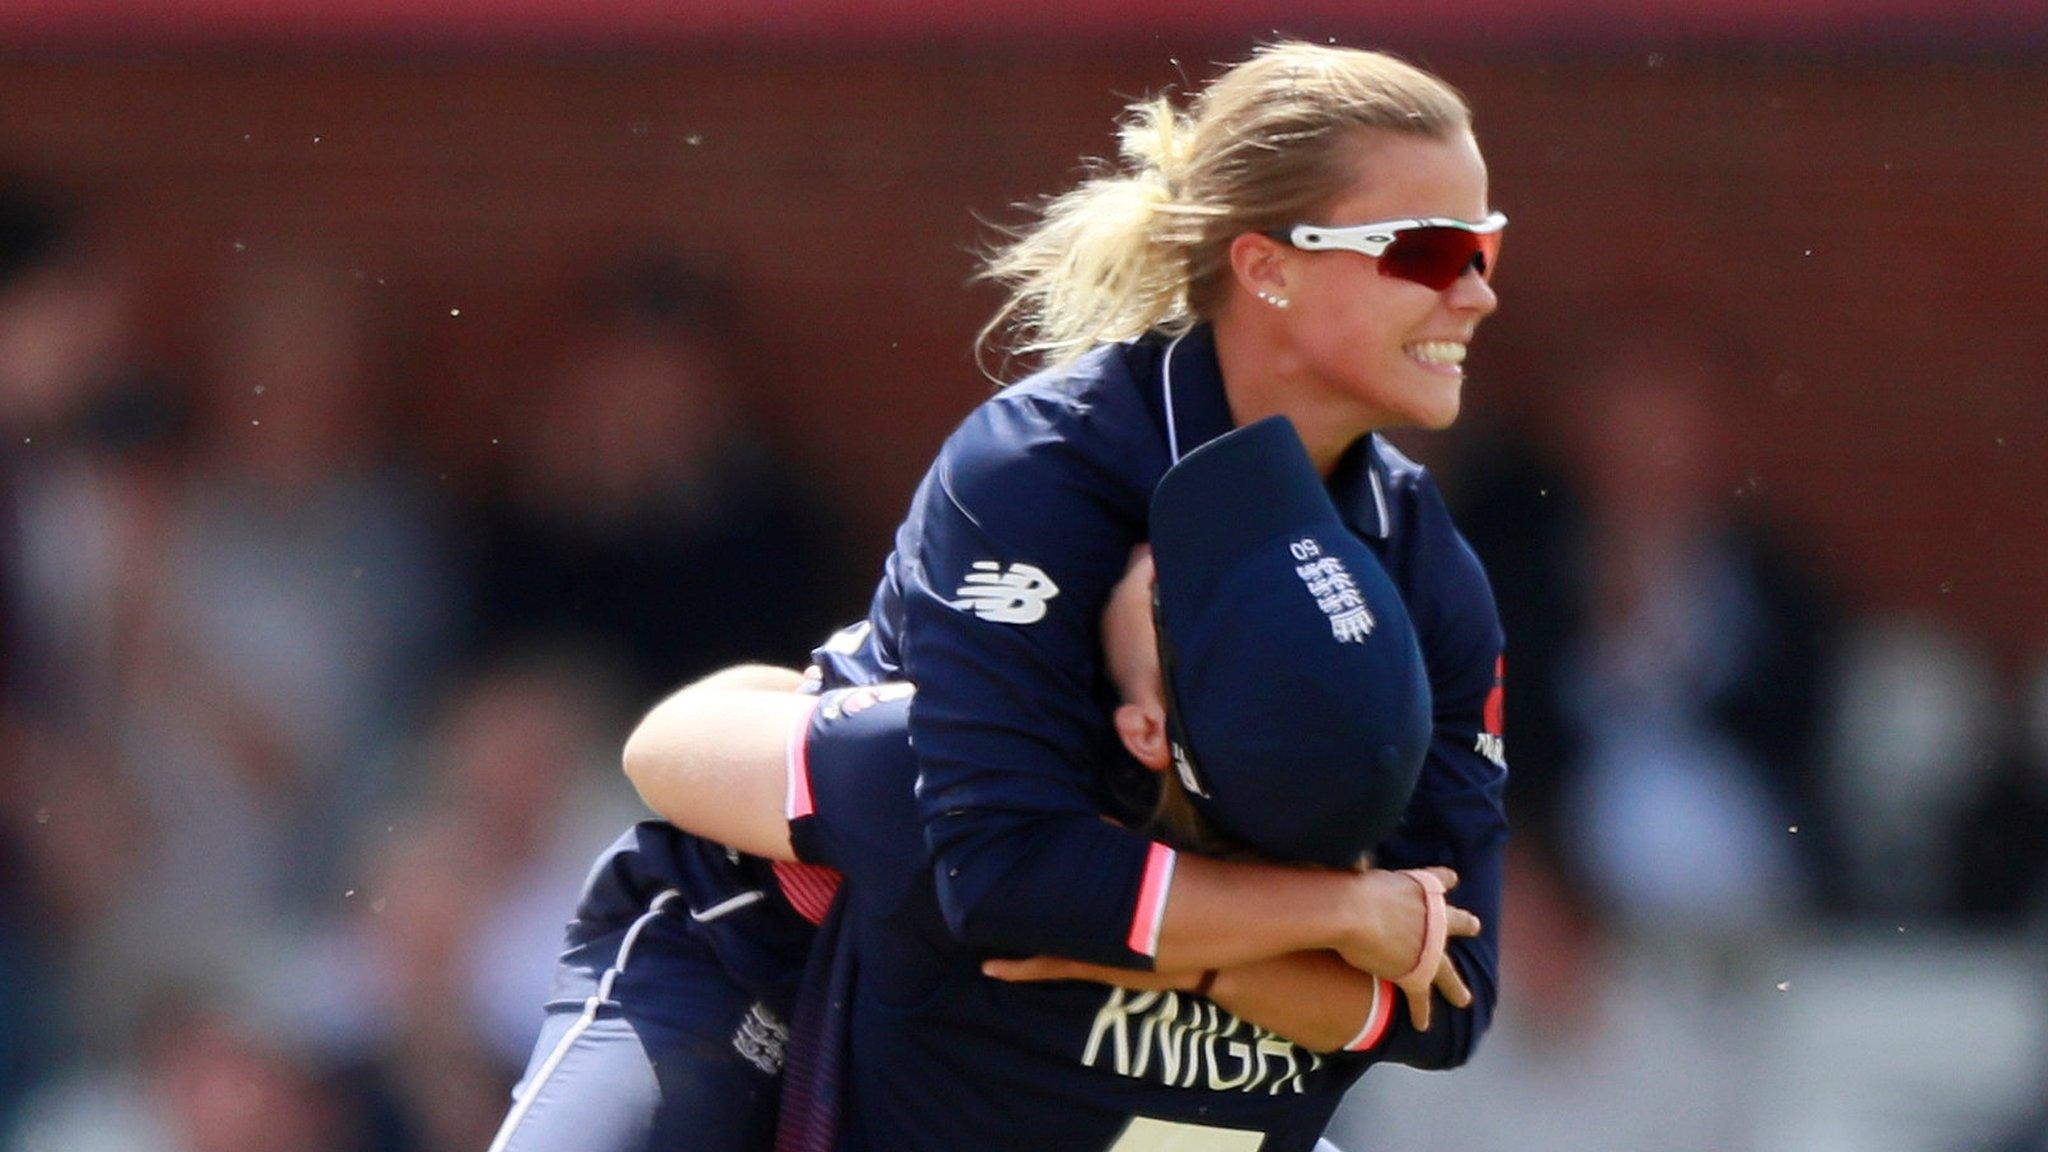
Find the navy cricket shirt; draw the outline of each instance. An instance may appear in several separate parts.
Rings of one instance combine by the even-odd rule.
[[[791,837],[803,861],[840,869],[845,877],[839,948],[852,950],[851,1018],[844,1039],[853,1053],[835,1146],[842,1152],[997,1152],[1004,1149],[1120,1150],[1172,1147],[1271,1152],[1309,1152],[1350,1083],[1398,1036],[1382,1010],[1358,1051],[1318,1055],[1237,1018],[1206,999],[1178,992],[1128,991],[1090,983],[1005,984],[980,973],[981,953],[952,938],[921,846],[913,788],[918,764],[906,740],[908,699],[857,688],[827,692],[791,738]],[[1381,1005],[1398,998],[1383,982]]]
[[[957,940],[980,949],[1058,955],[1128,967],[1150,967],[1175,858],[1169,850],[1099,817],[1111,807],[1101,766],[1122,756],[1108,724],[1108,690],[1099,663],[1098,617],[1135,544],[1145,539],[1149,496],[1174,460],[1233,427],[1211,333],[1205,325],[1181,337],[1111,345],[1011,386],[979,406],[947,441],[914,497],[864,628],[845,633],[815,655],[831,685],[904,678],[920,686],[908,720],[916,754],[918,819],[945,918]],[[1440,1004],[1429,1035],[1402,1029],[1390,1058],[1427,1067],[1461,1064],[1490,1020],[1495,997],[1505,818],[1499,695],[1503,639],[1486,573],[1456,529],[1430,476],[1374,435],[1348,450],[1329,480],[1342,517],[1376,552],[1401,593],[1417,632],[1435,697],[1435,734],[1412,801],[1397,833],[1374,854],[1382,867],[1452,866],[1462,878],[1453,901],[1482,918],[1484,932],[1449,949],[1475,999],[1467,1011]]]

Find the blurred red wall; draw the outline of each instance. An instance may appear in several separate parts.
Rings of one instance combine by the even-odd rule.
[[[189,332],[191,303],[232,260],[268,245],[312,239],[388,291],[392,316],[411,330],[401,358],[408,410],[456,486],[487,466],[501,430],[473,406],[519,383],[561,317],[566,286],[592,263],[640,236],[663,236],[728,267],[755,338],[754,380],[794,446],[833,487],[876,556],[938,439],[986,389],[968,347],[994,296],[967,284],[981,218],[1016,219],[1006,206],[1064,185],[1080,157],[1110,148],[1109,124],[1124,99],[1181,79],[1162,50],[1112,51],[1084,57],[924,50],[828,56],[754,50],[669,58],[608,55],[563,60],[224,54],[0,61],[0,167],[50,178],[82,195],[149,271],[157,327],[172,344]],[[2048,66],[1999,57],[1822,59],[1773,53],[1575,56],[1522,52],[1424,58],[1475,99],[1500,203],[1514,218],[1495,340],[1475,349],[1470,406],[1555,413],[1561,354],[1599,336],[1609,300],[1678,286],[1738,332],[1757,368],[1736,390],[1741,485],[1808,529],[1821,560],[1863,606],[1911,607],[1969,627],[2017,658],[2048,643],[2048,444],[2048,313],[2040,268],[2047,266]]]

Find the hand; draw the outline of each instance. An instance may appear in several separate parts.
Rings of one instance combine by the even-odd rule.
[[[1007,982],[1039,982],[1073,980],[1085,981],[1142,991],[1193,991],[1200,981],[1202,972],[1166,972],[1133,970],[1086,963],[1053,956],[1035,956],[1021,959],[989,959],[981,965],[984,975]]]
[[[1398,985],[1408,1000],[1411,1019],[1418,1028],[1427,1029],[1431,1018],[1431,990],[1441,991],[1450,1004],[1462,1008],[1470,1005],[1472,996],[1443,947],[1448,938],[1477,936],[1482,925],[1469,911],[1443,904],[1440,892],[1455,888],[1459,878],[1450,868],[1434,867],[1400,872],[1374,870],[1362,874],[1358,925],[1337,949],[1349,964]],[[1431,923],[1432,916],[1440,917],[1440,929]]]

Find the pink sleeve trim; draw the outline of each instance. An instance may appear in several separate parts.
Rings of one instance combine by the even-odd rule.
[[[814,815],[814,806],[807,757],[807,748],[810,723],[818,703],[814,697],[806,705],[798,717],[789,735],[786,754],[787,780],[785,806],[786,819],[793,820]]]
[[[1366,1051],[1376,1046],[1387,1034],[1393,1015],[1393,1008],[1396,989],[1392,983],[1384,979],[1374,979],[1373,992],[1368,1014],[1360,1031],[1352,1040],[1344,1046],[1344,1050],[1355,1052]]]
[[[1165,910],[1177,859],[1175,851],[1155,841],[1150,846],[1136,908],[1127,941],[1129,949],[1149,957],[1156,957]]]

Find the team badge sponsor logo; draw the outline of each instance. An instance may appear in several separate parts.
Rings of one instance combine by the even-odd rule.
[[[784,1063],[789,1036],[788,1027],[764,1004],[756,1003],[749,1010],[733,1038],[733,1046],[740,1055],[764,1074],[772,1076],[779,1073]]]
[[[1043,570],[1031,564],[1018,562],[1005,567],[994,561],[977,561],[948,605],[956,610],[971,611],[980,618],[994,622],[1010,624],[1033,624],[1044,618],[1049,601],[1059,594],[1059,589]]]
[[[1504,656],[1496,659],[1493,684],[1483,707],[1483,729],[1476,739],[1475,751],[1500,767],[1505,768],[1504,731]]]
[[[1323,1069],[1323,1058],[1267,1030],[1240,1019],[1205,999],[1169,991],[1135,991],[1113,988],[1096,1017],[1080,1061],[1085,1065],[1173,1087],[1269,1094],[1304,1094],[1308,1089],[1305,1079]]]
[[[1356,582],[1340,558],[1325,555],[1319,543],[1313,538],[1305,537],[1290,544],[1290,552],[1296,562],[1295,571],[1321,611],[1328,617],[1333,637],[1340,643],[1363,643],[1376,627],[1376,620],[1366,605]]]
[[[1504,742],[1502,736],[1481,732],[1476,739],[1474,751],[1501,768],[1506,768]]]

